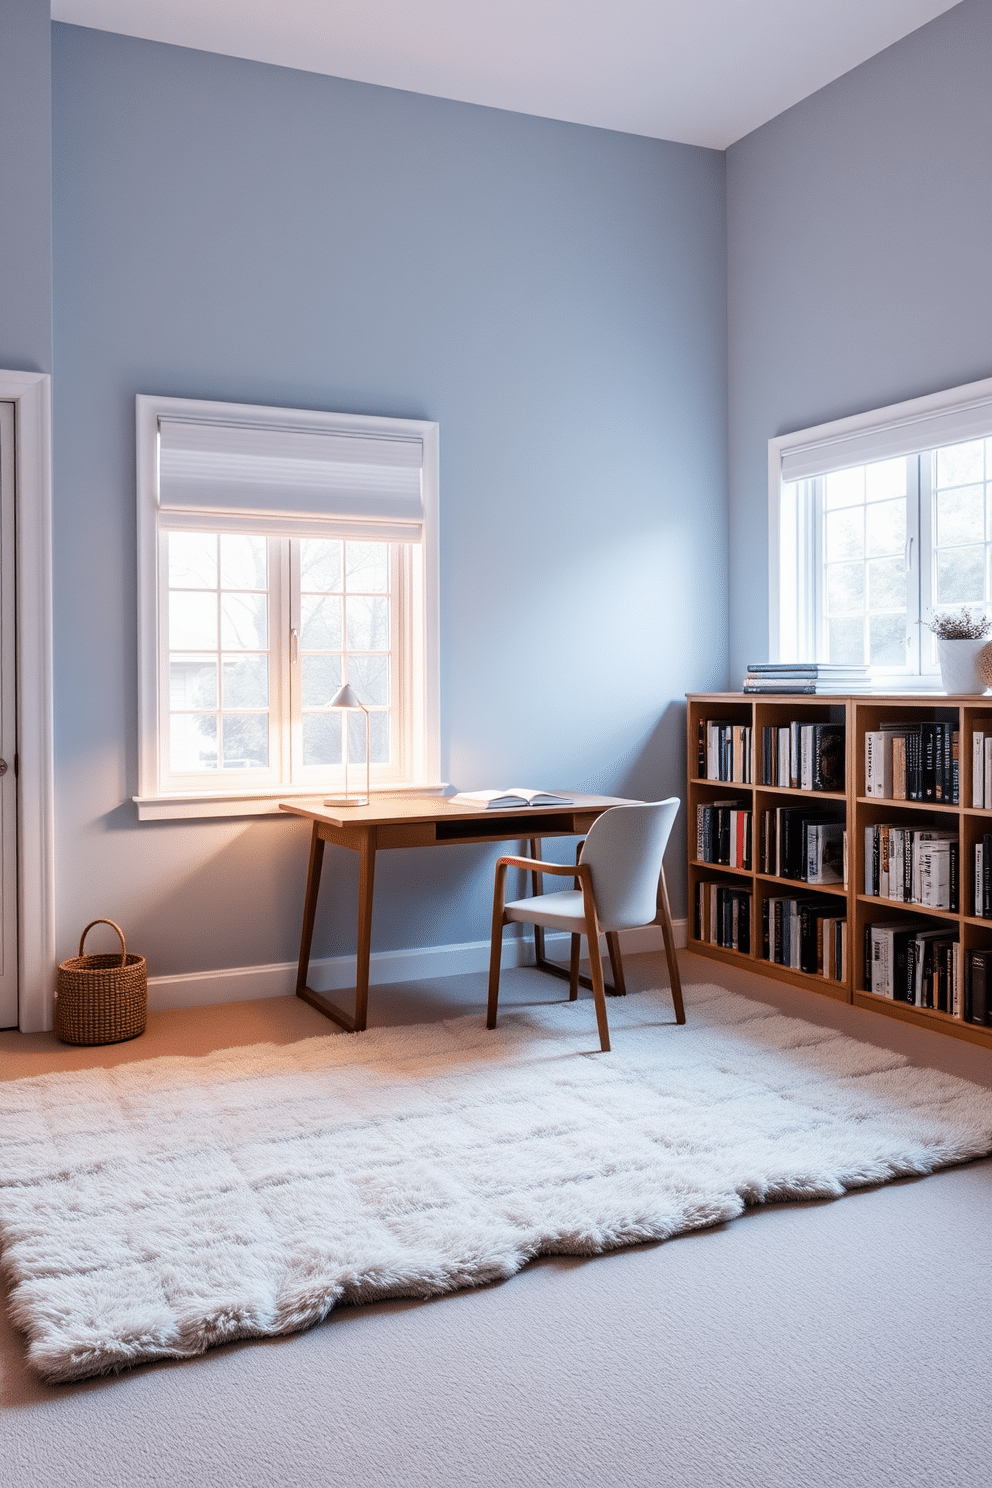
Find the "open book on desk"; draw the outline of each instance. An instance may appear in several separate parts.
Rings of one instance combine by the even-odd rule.
[[[490,790],[457,793],[448,799],[455,804],[473,807],[477,810],[490,809],[508,809],[543,806],[562,806],[574,804],[571,797],[528,788],[513,787],[504,791]]]

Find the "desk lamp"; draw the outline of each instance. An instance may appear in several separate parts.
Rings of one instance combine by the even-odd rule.
[[[366,746],[366,792],[364,796],[350,794],[348,787],[348,764],[350,752],[350,731],[347,718],[341,720],[344,736],[344,794],[331,796],[324,798],[324,804],[339,806],[364,806],[369,804],[370,796],[370,730],[369,711],[360,701],[350,685],[346,681],[325,706],[328,710],[333,709],[348,712],[361,709],[365,716]]]

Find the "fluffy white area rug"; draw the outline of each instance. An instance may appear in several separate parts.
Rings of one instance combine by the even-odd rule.
[[[441,1023],[229,1050],[201,1058],[166,1058],[0,1084],[0,1235],[14,1321],[30,1337],[29,1360],[48,1381],[66,1381],[160,1358],[190,1356],[228,1340],[296,1331],[320,1320],[338,1303],[430,1295],[508,1277],[538,1253],[590,1254],[727,1221],[749,1204],[827,1196],[987,1154],[992,1148],[991,1093],[716,988],[688,988],[689,1024],[674,1026],[668,993],[639,993],[611,1006],[614,1052],[600,1055],[586,1003],[504,1012],[494,1034],[479,1015]]]

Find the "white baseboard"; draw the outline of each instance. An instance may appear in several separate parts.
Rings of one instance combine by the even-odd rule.
[[[292,995],[295,989],[297,963],[287,962],[148,978],[149,1007],[161,1010]],[[372,953],[369,983],[376,985],[482,972],[489,968],[489,940],[458,944]],[[330,992],[354,986],[354,957],[344,956],[311,961],[310,983],[316,990]],[[621,949],[630,954],[664,949],[661,927],[653,925],[621,933]],[[534,955],[531,937],[504,941],[503,966],[527,965]],[[549,933],[546,937],[548,951],[563,959],[569,936]],[[683,948],[687,943],[687,920],[674,921],[676,945]]]

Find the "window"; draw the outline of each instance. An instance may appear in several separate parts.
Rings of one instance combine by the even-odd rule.
[[[437,721],[437,426],[428,423],[138,397],[139,642],[141,758],[140,817],[249,814],[276,810],[278,798],[341,789],[345,759],[364,764],[365,718],[329,711],[325,705],[346,680],[370,711],[372,781],[376,789],[436,789],[440,783]]]
[[[877,680],[904,687],[932,686],[939,670],[933,637],[921,622],[933,613],[968,605],[981,612],[992,603],[992,379],[770,441],[770,657],[780,660],[811,660],[869,666]]]

